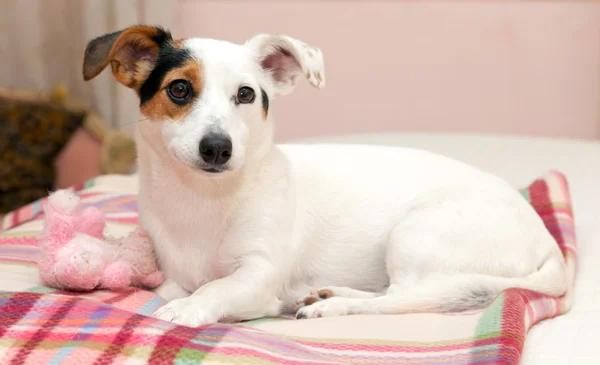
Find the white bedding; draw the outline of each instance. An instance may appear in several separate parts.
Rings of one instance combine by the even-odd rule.
[[[506,136],[408,134],[380,134],[333,137],[324,137],[303,141],[311,143],[360,143],[394,145],[426,149],[459,159],[491,172],[505,179],[516,187],[524,186],[548,170],[555,169],[564,173],[569,180],[575,218],[578,249],[578,271],[576,279],[574,304],[569,314],[553,319],[544,321],[532,328],[528,334],[521,365],[600,365],[600,273],[600,143],[569,140],[540,139]],[[341,318],[334,326],[327,326],[327,334],[333,336],[349,336],[356,327],[351,318]],[[379,337],[386,337],[395,327],[378,327]],[[315,328],[302,330],[314,333]],[[284,331],[292,334],[296,331]]]

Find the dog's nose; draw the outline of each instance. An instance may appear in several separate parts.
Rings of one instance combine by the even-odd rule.
[[[200,155],[204,162],[216,166],[223,165],[230,159],[232,152],[232,144],[230,139],[225,136],[205,136],[200,142],[199,149]]]

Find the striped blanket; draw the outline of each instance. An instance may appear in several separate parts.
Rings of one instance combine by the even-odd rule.
[[[298,321],[287,318],[275,318],[237,324],[223,324],[189,328],[147,317],[164,303],[154,293],[137,289],[119,293],[100,291],[83,294],[64,292],[40,286],[35,265],[38,250],[35,237],[41,229],[40,214],[41,202],[36,202],[4,217],[4,232],[0,237],[0,365],[35,364],[284,364],[292,365],[373,364],[518,364],[528,328],[539,321],[565,313],[570,308],[576,255],[573,219],[566,179],[559,173],[551,172],[521,191],[536,209],[562,250],[568,265],[571,285],[567,294],[561,298],[552,298],[529,291],[512,289],[503,293],[485,310],[455,315],[429,314],[365,318],[358,316]],[[114,236],[122,235],[133,229],[137,222],[135,189],[125,177],[100,177],[79,188],[79,193],[87,204],[98,206],[108,217],[108,232]],[[332,327],[344,324],[348,327],[338,336],[331,336]],[[380,327],[368,329],[375,323]]]

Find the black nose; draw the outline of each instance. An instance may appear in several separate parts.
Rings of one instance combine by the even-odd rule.
[[[232,144],[230,139],[226,137],[217,135],[208,135],[200,141],[199,149],[200,155],[204,162],[216,166],[223,165],[230,159],[232,152]]]

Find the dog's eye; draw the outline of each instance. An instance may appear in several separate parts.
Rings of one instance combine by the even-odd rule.
[[[191,88],[188,82],[184,80],[175,80],[168,86],[167,91],[168,95],[174,102],[179,104],[187,102],[191,94]]]
[[[237,95],[236,99],[238,103],[243,104],[248,104],[253,102],[255,98],[255,93],[253,89],[249,87],[244,86],[239,89]]]

